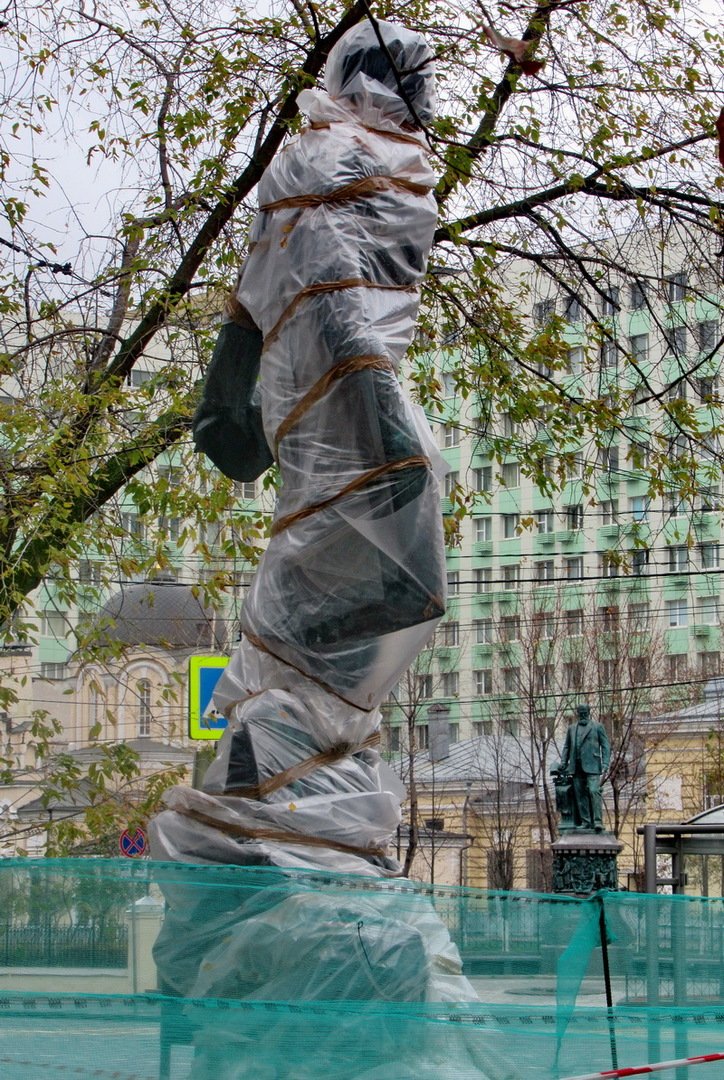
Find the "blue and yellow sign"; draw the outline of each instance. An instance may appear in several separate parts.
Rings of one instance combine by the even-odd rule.
[[[189,735],[192,740],[215,740],[220,738],[227,725],[227,719],[213,708],[212,695],[219,678],[229,661],[229,657],[215,656],[194,656],[189,659],[188,685],[189,689]]]

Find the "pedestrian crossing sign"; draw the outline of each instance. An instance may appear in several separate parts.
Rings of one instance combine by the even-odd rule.
[[[227,719],[215,710],[212,696],[217,682],[230,658],[223,656],[194,656],[189,659],[188,683],[189,689],[189,738],[196,740],[215,740],[220,738],[227,725]]]

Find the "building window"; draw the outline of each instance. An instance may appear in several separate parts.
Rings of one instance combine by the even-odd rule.
[[[151,707],[151,686],[148,680],[142,679],[136,685],[138,704],[138,737],[148,737],[151,733],[152,712]]]
[[[680,271],[667,276],[666,281],[667,299],[670,303],[685,300],[688,281],[687,275],[684,271]]]
[[[549,322],[556,312],[556,302],[555,298],[549,298],[535,303],[533,307],[533,313],[534,321],[539,325],[544,325]]]
[[[120,516],[121,527],[124,533],[128,536],[138,540],[143,540],[145,536],[145,525],[138,513],[132,512],[122,512]]]
[[[687,349],[687,329],[685,325],[678,325],[680,326],[669,327],[665,334],[665,338],[667,351],[678,357],[685,356]]]
[[[641,334],[633,335],[629,338],[629,347],[632,358],[636,362],[642,362],[647,360],[649,353],[649,335],[645,333]]]
[[[702,543],[699,547],[701,570],[707,570],[718,569],[720,565],[720,545],[717,543]]]
[[[536,612],[533,617],[533,629],[536,640],[553,639],[555,632],[555,620],[552,614],[547,612]]]
[[[601,311],[603,315],[615,315],[620,306],[620,290],[618,286],[609,286],[605,291],[601,299]]]
[[[614,472],[619,470],[619,449],[616,445],[599,448],[598,458],[600,467],[607,472]]]
[[[492,695],[492,669],[486,668],[474,670],[473,673],[475,692],[477,696]]]
[[[605,526],[618,524],[618,502],[615,500],[603,500],[600,505],[601,524]]]
[[[519,640],[520,636],[520,617],[516,615],[514,616],[505,616],[500,619],[500,634],[502,642],[511,642]]]
[[[472,726],[474,737],[478,738],[492,734],[493,726],[491,720],[486,720],[482,721],[474,721]]]
[[[417,724],[415,727],[415,740],[417,749],[421,749],[424,750],[429,748],[429,730],[427,724]]]
[[[646,283],[640,280],[636,280],[630,283],[629,290],[629,300],[630,308],[634,310],[640,310],[646,306]]]
[[[553,665],[537,665],[534,670],[534,683],[535,689],[539,692],[546,692],[552,689],[554,682],[554,669]]]
[[[154,376],[154,372],[148,369],[136,368],[134,367],[129,374],[127,378],[128,384],[134,388],[139,388],[151,380]]]
[[[669,572],[676,573],[686,572],[689,567],[689,548],[684,546],[669,547],[668,554],[668,558]]]
[[[101,563],[88,560],[80,560],[78,564],[78,579],[80,584],[87,585],[100,586],[102,579]]]
[[[578,295],[569,293],[565,295],[563,307],[564,315],[565,319],[570,322],[579,322],[583,317],[583,309],[581,299]]]
[[[584,561],[582,556],[574,556],[576,557],[564,558],[563,565],[565,578],[570,581],[575,580],[582,580],[584,573]]]
[[[564,682],[566,690],[578,690],[582,689],[583,683],[583,663],[577,662],[572,662],[564,663],[563,668]]]
[[[460,442],[460,431],[458,426],[454,424],[445,424],[443,427],[443,447],[448,448],[457,447]]]
[[[697,600],[697,605],[696,620],[697,624],[711,626],[718,626],[720,621],[719,610],[719,601],[718,597],[702,597]]]
[[[41,678],[51,680],[60,680],[65,678],[67,670],[66,664],[62,662],[41,662],[40,669]]]
[[[444,697],[456,697],[459,693],[459,674],[456,670],[451,672],[446,672],[441,674],[441,695]]]
[[[568,350],[567,359],[567,373],[573,376],[581,374],[583,367],[585,354],[583,346],[577,346]]]
[[[582,636],[583,632],[583,609],[578,608],[566,611],[565,616],[565,631],[567,636]]]
[[[515,564],[503,567],[503,588],[507,590],[517,588],[520,583],[520,564]]]
[[[648,571],[650,552],[648,548],[638,548],[633,550],[631,557],[631,567],[633,576],[644,576]]]
[[[477,492],[490,492],[492,489],[492,466],[486,466],[478,467],[473,470],[474,487]]]
[[[515,513],[502,515],[503,523],[503,535],[505,539],[514,538],[518,535],[519,525],[519,514]]]
[[[628,609],[628,617],[629,623],[633,631],[638,632],[643,631],[648,629],[650,625],[650,605],[645,602],[641,603],[629,604]]]
[[[459,645],[459,622],[455,621],[446,622],[441,625],[441,645],[451,647]]]
[[[542,560],[535,563],[535,581],[539,584],[550,584],[554,582],[555,578],[555,560]]]
[[[175,543],[178,542],[181,530],[181,520],[176,517],[161,516],[158,520],[158,526],[160,534],[165,537],[170,541]]]
[[[516,667],[502,668],[503,686],[504,692],[509,693],[515,692],[519,687],[519,677],[520,673],[519,668]]]
[[[698,379],[697,386],[698,395],[701,402],[705,404],[710,404],[716,401],[718,404],[718,379],[715,377],[703,377]]]
[[[481,517],[474,520],[475,536],[475,541],[478,543],[492,541],[492,517]]]
[[[600,609],[600,614],[602,621],[602,627],[604,631],[609,632],[619,631],[620,627],[620,609],[615,606],[608,606]]]
[[[720,656],[720,652],[703,652],[699,654],[699,664],[700,674],[705,677],[719,676],[721,667]]]
[[[520,487],[520,470],[518,462],[512,462],[503,464],[501,471],[501,476],[503,485],[508,488]]]
[[[447,590],[448,596],[454,596],[459,595],[459,586],[460,584],[458,571],[449,571],[447,574]]]
[[[612,369],[617,367],[618,351],[616,343],[612,341],[606,341],[602,343],[600,353],[602,369]]]
[[[459,742],[460,726],[458,722],[450,722],[448,726],[449,741],[450,745]]]
[[[681,599],[674,599],[666,602],[666,608],[668,623],[668,627],[686,627],[688,624],[688,601]]]
[[[648,683],[650,676],[650,662],[648,657],[637,657],[629,659],[628,663],[630,680],[633,685],[642,685]]]
[[[59,641],[63,640],[67,637],[69,630],[69,626],[67,616],[64,612],[53,610],[44,610],[41,614],[41,635],[45,637],[49,637]]]
[[[384,733],[387,751],[394,753],[401,751],[401,729],[399,725],[389,725],[385,724],[382,729]]]
[[[475,640],[477,644],[492,644],[494,639],[493,636],[493,622],[492,618],[487,618],[483,619],[478,619],[474,621],[473,625],[475,633]]]
[[[451,471],[446,474],[443,485],[444,495],[448,499],[452,497],[459,483],[459,472],[455,471]]]
[[[416,692],[418,699],[428,699],[433,697],[433,676],[429,673],[425,674],[418,674],[415,676],[416,682]]]
[[[671,654],[667,656],[667,674],[669,681],[673,682],[684,681],[688,679],[688,658],[686,653],[681,654]]]
[[[555,518],[553,510],[546,510],[544,511],[539,511],[537,515],[537,530],[539,534],[549,534],[555,531]]]
[[[453,398],[456,394],[456,379],[454,373],[446,371],[442,373],[442,377],[443,393],[445,398]]]
[[[579,530],[583,528],[584,520],[584,508],[582,504],[577,504],[566,507],[566,521],[568,530]]]
[[[601,576],[605,578],[615,578],[619,576],[620,565],[616,556],[611,552],[603,552],[600,557],[599,566]]]
[[[505,438],[515,438],[518,433],[518,427],[516,421],[510,413],[504,413],[502,416],[502,433]]]
[[[473,569],[473,581],[476,594],[488,593],[492,591],[492,568],[478,568]]]
[[[719,341],[719,326],[717,320],[706,320],[698,323],[696,332],[698,344],[700,351],[708,353],[712,352],[718,347]]]
[[[256,483],[255,481],[244,482],[245,481],[238,481],[234,483],[234,494],[239,498],[246,501],[250,501],[255,499],[257,494]]]
[[[634,522],[645,522],[647,519],[650,502],[647,496],[634,496],[629,501],[629,505],[631,517]]]

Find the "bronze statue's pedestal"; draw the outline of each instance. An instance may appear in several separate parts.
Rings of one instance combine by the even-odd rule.
[[[588,896],[601,889],[617,890],[618,886],[617,857],[623,845],[613,834],[584,829],[574,829],[563,833],[551,846],[553,854],[553,892],[579,896]]]

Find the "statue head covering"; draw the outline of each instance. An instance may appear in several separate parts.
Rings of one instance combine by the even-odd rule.
[[[331,98],[343,101],[364,119],[380,112],[398,124],[417,127],[430,121],[435,113],[435,81],[433,51],[421,35],[404,27],[380,20],[376,24],[385,45],[383,50],[372,22],[365,20],[348,31],[330,51],[325,73],[325,85]],[[407,101],[400,95],[400,86]]]

